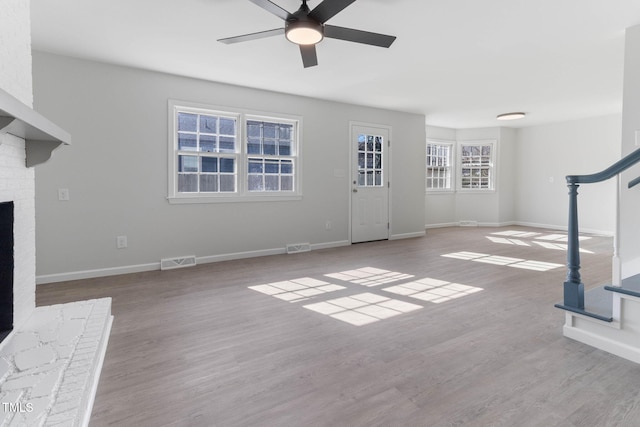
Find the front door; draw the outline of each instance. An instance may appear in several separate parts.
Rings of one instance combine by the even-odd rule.
[[[389,146],[389,128],[352,125],[351,130],[352,156],[351,178],[352,196],[351,243],[389,239],[389,184],[388,168]]]

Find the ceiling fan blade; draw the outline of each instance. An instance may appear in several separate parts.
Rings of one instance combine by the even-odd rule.
[[[315,20],[320,23],[324,23],[347,7],[356,0],[325,0],[322,2],[309,13],[309,16]]]
[[[306,68],[318,65],[318,63],[315,45],[299,45],[303,63],[305,69]]]
[[[342,27],[328,25],[324,25],[324,36],[330,38],[338,39],[348,41],[388,48],[395,41],[396,37],[382,34]]]
[[[260,7],[268,11],[284,20],[287,20],[291,14],[287,11],[279,6],[268,0],[248,0]]]
[[[274,29],[260,32],[253,33],[216,40],[226,44],[230,44],[247,41],[259,39],[279,35],[283,35],[286,30],[283,28]]]

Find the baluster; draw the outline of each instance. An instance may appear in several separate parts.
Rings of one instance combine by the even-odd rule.
[[[579,238],[578,222],[577,191],[579,185],[574,182],[568,182],[569,194],[568,242],[567,261],[568,270],[566,280],[564,283],[564,305],[572,308],[584,309],[584,284],[582,283],[579,271],[580,267]]]

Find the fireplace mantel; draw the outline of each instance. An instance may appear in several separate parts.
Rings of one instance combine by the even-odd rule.
[[[25,139],[26,151],[26,166],[31,167],[43,163],[49,159],[53,150],[62,144],[69,145],[71,141],[71,135],[5,91],[0,88],[0,134],[10,134]]]

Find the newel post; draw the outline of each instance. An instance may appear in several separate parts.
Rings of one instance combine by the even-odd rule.
[[[568,241],[567,264],[568,270],[566,280],[564,283],[564,305],[573,308],[584,309],[584,284],[582,283],[579,271],[580,267],[579,238],[577,198],[579,185],[574,182],[568,181],[569,195]]]

